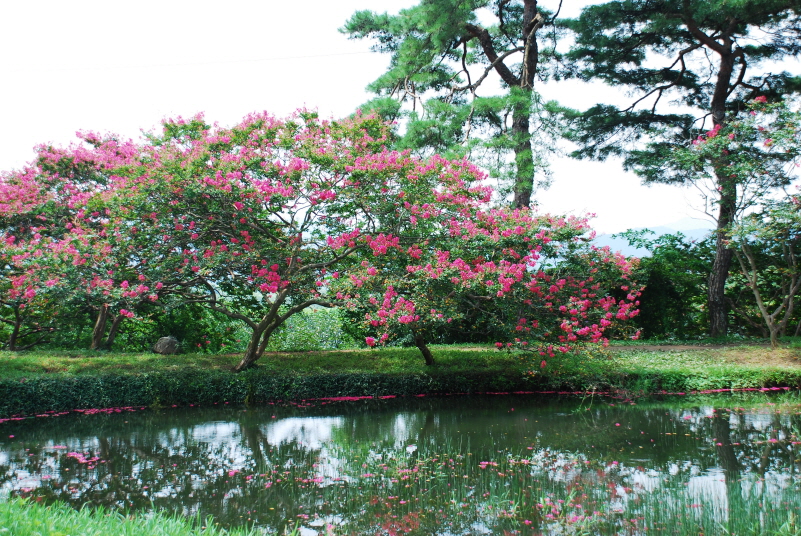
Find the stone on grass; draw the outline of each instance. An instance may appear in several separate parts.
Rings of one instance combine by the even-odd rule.
[[[160,354],[174,354],[177,352],[179,343],[177,339],[171,335],[167,337],[161,337],[156,343],[153,348],[153,352]]]

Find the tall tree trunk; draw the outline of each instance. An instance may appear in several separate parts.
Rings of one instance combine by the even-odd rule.
[[[514,151],[515,155],[516,172],[513,190],[513,208],[519,208],[530,207],[535,173],[531,141],[530,126],[531,105],[533,85],[537,70],[539,55],[536,33],[543,22],[542,16],[538,12],[537,0],[524,0],[524,7],[522,24],[523,32],[522,39],[524,43],[524,56],[519,79],[519,95],[515,95],[516,88],[511,88],[513,102],[512,119],[512,134],[515,141]]]
[[[728,314],[725,298],[725,286],[734,252],[728,246],[727,229],[733,222],[736,215],[737,203],[737,186],[728,175],[726,161],[716,164],[715,172],[717,185],[720,192],[719,209],[717,220],[715,257],[708,281],[708,309],[710,321],[709,333],[712,338],[725,337],[728,332]],[[719,69],[710,106],[714,126],[723,126],[726,122],[726,101],[729,94],[732,74],[737,53],[732,52],[732,42],[729,36],[721,36],[713,49],[720,55]]]
[[[503,81],[509,87],[512,112],[512,135],[516,169],[513,190],[513,207],[520,208],[530,206],[533,187],[534,165],[530,131],[529,133],[533,83],[537,70],[539,55],[536,32],[544,23],[544,19],[538,11],[537,0],[524,0],[523,18],[521,22],[522,32],[519,38],[523,41],[524,57],[519,75],[514,73],[498,56],[492,36],[488,30],[470,23],[466,24],[466,29],[471,38],[477,38],[487,58]]]
[[[426,366],[432,366],[435,364],[432,353],[428,347],[424,338],[419,333],[413,332],[414,343],[423,356],[425,360]]]
[[[107,321],[109,312],[109,307],[107,304],[103,304],[99,309],[98,314],[92,335],[90,349],[95,350],[100,349],[102,346]]]
[[[513,208],[519,208],[530,207],[533,189],[534,175],[533,154],[529,132],[530,122],[529,116],[530,108],[522,103],[515,103],[513,113],[513,124],[512,128],[513,136],[516,141],[514,149],[516,169],[513,191]],[[531,90],[527,92],[530,96]]]
[[[728,310],[725,298],[725,285],[728,277],[733,255],[733,251],[728,245],[727,229],[733,220],[736,208],[736,190],[734,184],[722,189],[719,210],[717,221],[715,258],[708,279],[708,309],[710,326],[709,331],[711,338],[726,337],[728,328]]]

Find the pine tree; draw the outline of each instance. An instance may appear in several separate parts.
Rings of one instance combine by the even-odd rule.
[[[772,102],[801,91],[801,76],[783,70],[782,60],[801,55],[801,0],[618,0],[585,8],[579,18],[561,23],[575,34],[575,44],[564,58],[570,75],[585,80],[598,80],[626,90],[633,96],[627,107],[598,104],[585,111],[568,114],[574,122],[572,137],[580,146],[573,156],[603,159],[611,155],[623,156],[625,168],[637,173],[647,182],[686,184],[699,179],[704,173],[691,174],[671,156],[707,131],[713,133],[746,111],[746,104],[758,96]],[[708,163],[714,183],[711,200],[717,225],[716,255],[708,281],[708,309],[710,317],[710,336],[719,337],[727,334],[727,313],[723,292],[734,252],[728,247],[728,230],[748,204],[737,176],[727,170],[730,162],[725,157]],[[763,182],[765,188],[780,186]]]
[[[422,0],[419,4],[394,15],[363,11],[354,14],[342,30],[353,38],[375,40],[373,51],[392,54],[390,68],[368,88],[378,96],[362,109],[376,109],[387,118],[407,117],[405,134],[398,142],[399,147],[422,151],[437,151],[449,157],[469,156],[485,165],[497,177],[511,179],[514,207],[530,206],[537,172],[547,177],[545,153],[553,148],[553,143],[532,143],[532,132],[548,137],[556,129],[550,112],[556,106],[541,102],[533,87],[543,59],[552,58],[551,49],[543,49],[538,40],[543,34],[555,40],[553,16],[539,7],[537,0]],[[498,76],[503,95],[478,96],[477,90],[486,88],[493,76]],[[481,24],[491,17],[493,23]]]

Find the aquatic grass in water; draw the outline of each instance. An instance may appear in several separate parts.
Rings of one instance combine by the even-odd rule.
[[[213,516],[224,527],[251,526],[272,535],[299,529],[303,535],[611,534],[793,534],[801,508],[801,405],[797,392],[770,397],[756,394],[632,400],[596,397],[591,400],[503,396],[430,398],[318,403],[253,410],[192,408],[119,414],[74,416],[4,423],[0,429],[0,494],[121,508],[136,515],[154,508],[181,515]]]

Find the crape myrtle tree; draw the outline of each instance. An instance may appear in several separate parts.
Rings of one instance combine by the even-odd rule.
[[[528,209],[491,209],[478,205],[465,205],[457,217],[442,219],[434,207],[412,206],[408,208],[419,217],[411,222],[424,230],[428,239],[410,248],[392,242],[371,258],[364,259],[348,278],[338,278],[332,286],[349,307],[362,313],[365,325],[374,335],[366,338],[367,345],[383,344],[397,337],[410,336],[430,366],[435,363],[428,344],[442,332],[473,318],[477,310],[495,326],[496,347],[531,351],[545,359],[571,350],[585,343],[606,343],[605,334],[637,315],[639,289],[628,280],[633,264],[618,254],[591,246],[591,233],[586,219],[541,215]]]
[[[23,245],[26,255],[33,255],[40,260],[28,272],[27,280],[40,282],[25,292],[30,295],[48,296],[51,303],[63,311],[91,311],[95,317],[90,349],[110,348],[123,320],[132,317],[144,302],[155,302],[158,295],[136,280],[138,257],[135,252],[119,249],[108,233],[109,213],[104,201],[119,185],[118,173],[125,169],[135,169],[139,162],[138,148],[132,141],[122,142],[112,136],[102,137],[94,133],[78,133],[81,142],[64,149],[43,145],[36,148],[37,156],[34,162],[22,169],[5,174],[2,179],[4,202],[0,215],[7,244]],[[63,329],[66,315],[61,314],[62,321],[53,329]]]
[[[64,211],[47,185],[41,181],[41,169],[36,166],[27,166],[21,170],[5,173],[0,178],[0,268],[2,275],[0,286],[1,321],[7,326],[9,332],[4,346],[11,350],[27,349],[46,340],[47,335],[58,327],[59,306],[66,302],[70,293],[61,283],[73,265],[83,261],[75,257],[81,243],[68,228],[72,226],[64,220]]]
[[[392,15],[366,11],[356,12],[341,30],[352,38],[374,40],[373,51],[392,54],[389,69],[368,87],[378,97],[365,104],[362,109],[374,109],[387,118],[406,118],[404,135],[396,142],[398,147],[424,152],[438,152],[447,156],[466,156],[512,186],[512,206],[519,208],[530,206],[536,173],[547,171],[545,157],[554,147],[552,139],[558,129],[550,105],[541,101],[533,88],[537,76],[543,77],[541,65],[550,58],[555,38],[554,14],[543,9],[536,0],[422,0],[419,4]],[[561,2],[553,2],[555,12],[561,7]],[[494,95],[499,84],[501,95]]]
[[[2,346],[10,350],[26,349],[44,341],[53,327],[55,313],[54,301],[42,290],[52,288],[55,274],[52,268],[54,264],[49,254],[53,241],[40,233],[42,220],[32,209],[40,205],[43,198],[35,178],[35,170],[28,168],[19,172],[0,174],[0,331],[3,337]]]
[[[19,241],[12,235],[0,232],[0,338],[0,346],[11,351],[28,349],[44,341],[54,328],[57,304],[52,292],[48,292],[57,280],[50,278],[52,264],[48,244],[37,240],[26,243]]]
[[[6,349],[15,350],[20,346],[34,345],[42,340],[49,329],[45,317],[49,315],[42,310],[42,303],[33,303],[39,283],[34,277],[42,273],[36,269],[37,259],[31,253],[24,240],[16,235],[30,229],[30,219],[13,218],[12,216],[37,202],[37,192],[33,189],[19,187],[30,182],[30,178],[24,176],[13,179],[7,173],[0,176],[0,329],[1,343]],[[24,190],[25,196],[18,195]]]
[[[586,80],[598,80],[627,91],[633,96],[626,106],[598,104],[580,113],[569,114],[575,122],[572,138],[580,147],[573,155],[603,159],[611,155],[623,155],[625,167],[639,174],[648,183],[696,184],[707,175],[690,173],[672,157],[675,151],[690,144],[700,133],[721,128],[745,112],[747,102],[759,95],[774,103],[784,95],[801,91],[801,77],[786,71],[782,60],[801,54],[801,7],[797,0],[623,0],[588,6],[578,19],[563,22],[575,34],[575,43],[564,59],[573,76]],[[733,256],[726,231],[744,207],[743,184],[730,171],[730,154],[706,162],[712,173],[707,202],[717,222],[716,251],[708,286],[709,333],[715,337],[727,334],[725,286]],[[776,183],[765,179],[759,187],[770,189],[782,184],[779,176]]]
[[[544,337],[561,330],[555,340],[566,346],[581,337],[596,341],[613,319],[633,314],[635,295],[619,301],[601,291],[593,275],[606,265],[616,267],[616,277],[628,273],[626,262],[605,252],[587,254],[588,271],[578,277],[558,272],[564,267],[538,262],[540,252],[556,235],[563,236],[566,250],[577,249],[585,224],[538,217],[526,209],[508,212],[487,210],[493,191],[480,183],[487,177],[469,162],[434,156],[424,159],[388,149],[392,126],[373,115],[326,122],[305,110],[283,121],[265,113],[251,115],[232,128],[211,126],[200,117],[164,121],[162,132],[149,134],[143,142],[119,144],[113,136],[84,136],[84,143],[68,150],[42,149],[38,166],[31,172],[40,196],[13,215],[42,220],[30,231],[60,245],[47,250],[64,255],[56,266],[57,288],[67,293],[66,306],[76,302],[74,296],[92,295],[125,317],[135,317],[133,305],[169,299],[198,304],[246,324],[252,333],[238,371],[252,366],[263,353],[273,333],[293,315],[315,306],[329,307],[365,303],[373,305],[371,286],[363,287],[379,268],[398,323],[418,322],[414,303],[450,299],[434,282],[437,270],[450,270],[452,291],[460,304],[504,297],[517,289],[524,307],[559,309],[562,323],[541,335],[534,320],[514,315],[515,330]],[[388,287],[393,286],[407,293],[402,302]],[[603,309],[603,315],[590,323],[590,310]],[[25,200],[24,192],[18,188],[13,207]],[[519,307],[518,298],[513,296],[503,307]],[[428,337],[432,328],[424,325],[419,332]],[[444,312],[458,314],[458,308],[448,305]],[[52,287],[47,280],[37,288]]]
[[[105,202],[110,212],[109,235],[140,258],[137,268],[147,284],[190,303],[198,303],[247,324],[252,335],[237,371],[251,367],[264,352],[272,334],[293,315],[314,306],[333,307],[341,301],[328,289],[329,281],[348,271],[361,258],[396,242],[409,248],[425,238],[410,222],[411,214],[401,199],[410,199],[419,205],[436,205],[443,217],[471,199],[486,197],[485,189],[473,187],[482,174],[465,160],[450,161],[436,156],[426,160],[386,149],[392,127],[376,117],[359,115],[343,121],[322,121],[312,112],[302,111],[285,121],[264,113],[251,115],[232,128],[212,127],[200,117],[165,121],[163,133],[151,135],[142,148],[139,168],[120,170],[120,187]]]

